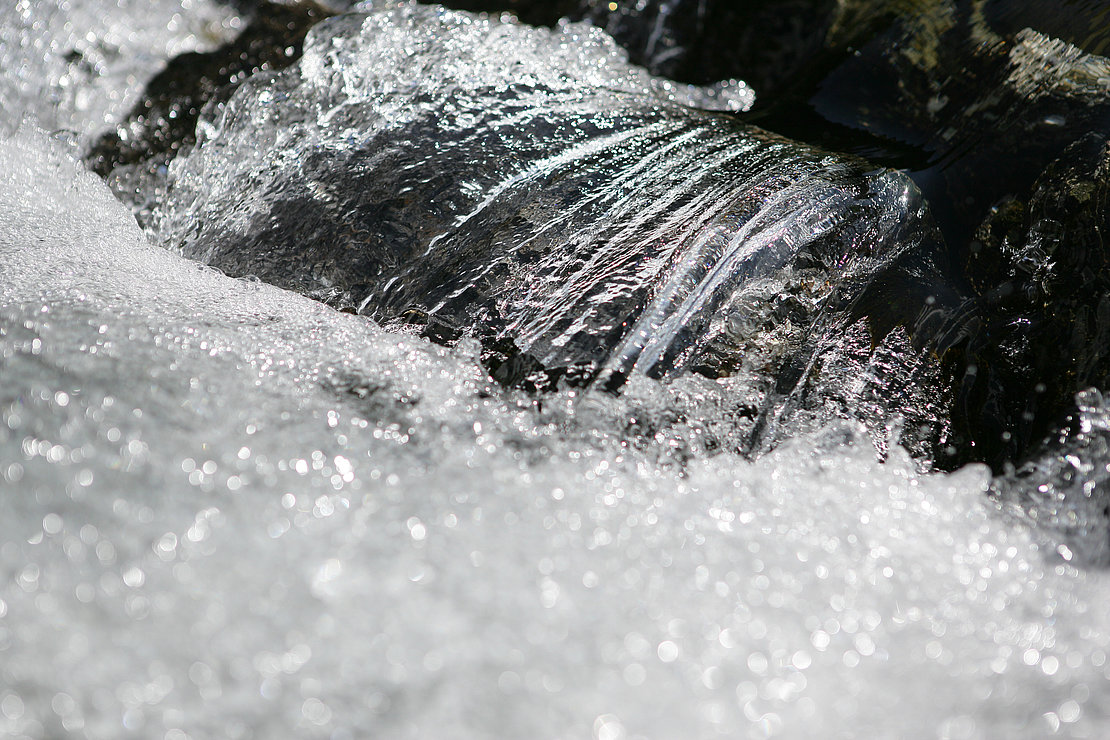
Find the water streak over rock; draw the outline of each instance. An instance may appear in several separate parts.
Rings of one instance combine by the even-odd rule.
[[[830,333],[861,317],[851,309],[867,288],[907,259],[918,267],[918,282],[887,302],[888,325],[912,325],[937,287],[928,284],[936,235],[911,182],[898,174],[786,140],[698,106],[743,106],[745,88],[704,90],[669,83],[628,65],[605,34],[578,24],[551,31],[404,3],[329,20],[310,31],[301,60],[283,74],[259,74],[243,84],[216,118],[202,122],[198,147],[172,164],[167,195],[155,215],[153,232],[168,246],[234,274],[249,274],[388,322],[417,322],[443,341],[467,334],[526,356],[545,371],[574,372],[616,388],[632,373],[661,377],[686,367],[734,367],[738,362],[717,356],[729,327],[742,325],[755,295],[793,283],[798,308],[791,320],[806,329],[762,372],[788,391],[808,373]]]

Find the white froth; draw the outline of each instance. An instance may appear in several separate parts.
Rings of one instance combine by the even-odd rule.
[[[166,59],[190,51],[206,51],[236,36],[241,20],[225,5],[214,0],[3,0],[0,4],[0,88],[0,131],[11,131],[24,120],[33,120],[47,129],[66,129],[85,142],[114,124],[134,104],[143,85],[163,68]]]

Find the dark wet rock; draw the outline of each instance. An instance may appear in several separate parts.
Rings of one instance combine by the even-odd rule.
[[[1110,112],[1100,56],[1110,43],[1103,4],[1081,0],[1061,9],[1049,3],[1026,3],[1015,0],[932,0],[907,6],[875,0],[845,0],[841,2],[729,3],[707,0],[622,0],[613,3],[583,1],[580,14],[608,31],[629,50],[633,60],[674,79],[702,82],[731,77],[742,78],[756,90],[756,105],[746,117],[765,128],[835,150],[852,152],[909,171],[925,192],[954,250],[962,250],[989,208],[1003,195],[1026,193],[1039,173],[1078,137],[1091,131],[1110,131]]]
[[[554,26],[561,18],[576,18],[579,14],[580,0],[447,0],[443,5],[453,9],[474,12],[495,13],[508,12],[524,23],[537,26]]]
[[[579,14],[606,30],[629,51],[631,60],[658,74],[675,79],[701,84],[739,76],[763,94],[772,95],[784,85],[823,49],[828,32],[835,20],[837,3],[832,0],[788,0],[784,2],[735,2],[731,0],[669,0],[646,2],[639,0],[582,0]]]
[[[1110,133],[1110,97],[1100,81],[1107,62],[1062,41],[1025,28],[1010,38],[997,35],[984,20],[950,11],[942,19],[951,25],[944,32],[895,29],[873,40],[826,78],[812,100],[815,109],[826,118],[916,147],[928,157],[927,163],[909,162],[954,249],[960,250],[991,207],[1005,194],[1025,197],[1038,174],[1077,138],[1090,132]]]
[[[1041,6],[1002,2],[930,2],[909,15],[882,3],[846,3],[828,36],[828,46],[851,49],[832,70],[816,69],[800,76],[792,92],[751,111],[754,121],[801,138],[864,153],[870,144],[843,133],[850,128],[871,135],[878,159],[907,169],[923,191],[947,241],[943,281],[955,294],[937,297],[947,328],[926,333],[957,378],[957,400],[952,410],[952,463],[983,459],[1000,471],[1007,460],[1020,460],[1074,408],[1070,398],[1088,385],[1106,387],[1105,361],[1110,345],[1099,329],[1104,292],[1101,241],[1106,230],[1099,209],[1101,147],[1110,137],[1110,62],[1095,53],[1104,50],[1108,36],[1092,3],[1075,3],[1067,13],[1049,13]],[[1092,196],[1083,206],[1075,192]]]
[[[838,4],[833,0],[789,0],[785,2],[734,2],[730,0],[558,0],[448,0],[444,4],[455,9],[485,12],[510,12],[527,24],[552,26],[561,19],[586,20],[610,34],[628,53],[631,61],[658,75],[693,84],[705,84],[728,78],[741,78],[768,96],[793,81],[793,77],[825,49],[828,33],[836,20]]]
[[[969,260],[969,274],[981,289],[974,311],[979,330],[966,347],[971,360],[958,397],[965,410],[962,419],[984,418],[998,426],[964,431],[970,445],[985,446],[997,461],[1012,460],[1058,428],[1075,395],[1089,387],[1110,388],[1110,256],[1106,241],[1110,231],[1110,156],[1107,139],[1091,133],[1072,144],[1038,178],[1027,203],[1012,198],[1002,201],[978,231]]]

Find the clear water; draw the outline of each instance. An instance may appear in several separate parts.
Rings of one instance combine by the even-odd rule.
[[[66,144],[26,125],[0,143],[0,735],[31,738],[378,737],[490,738],[891,737],[985,738],[1104,737],[1110,728],[1110,584],[1101,572],[1076,569],[1041,543],[1035,530],[991,502],[987,470],[973,466],[949,475],[923,475],[897,446],[882,464],[860,427],[826,423],[752,462],[727,452],[707,455],[703,443],[729,421],[711,414],[733,390],[727,381],[635,379],[623,397],[570,390],[534,398],[501,390],[485,376],[468,341],[448,350],[252,279],[235,279],[154,246],[103,183],[80,168]]]

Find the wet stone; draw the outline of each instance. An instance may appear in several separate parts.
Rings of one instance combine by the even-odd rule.
[[[494,376],[535,388],[592,380],[616,390],[634,373],[667,378],[689,366],[724,375],[745,353],[729,350],[726,316],[743,316],[777,290],[809,292],[788,312],[750,323],[767,331],[786,324],[798,327],[762,364],[749,360],[745,369],[769,382],[766,404],[804,380],[815,355],[832,348],[839,325],[859,319],[851,309],[881,276],[913,263],[917,288],[901,290],[878,342],[895,325],[916,326],[919,305],[934,288],[921,280],[933,270],[928,252],[939,243],[912,185],[904,177],[775,136],[720,113],[689,107],[706,102],[703,94],[630,67],[608,37],[583,24],[549,31],[412,4],[335,18],[310,30],[302,59],[283,73],[257,75],[241,85],[223,109],[202,120],[199,146],[174,161],[150,233],[169,248],[235,275],[251,275],[392,325],[415,325],[427,336],[451,343],[462,335],[483,340]],[[757,330],[743,341],[760,345]]]

